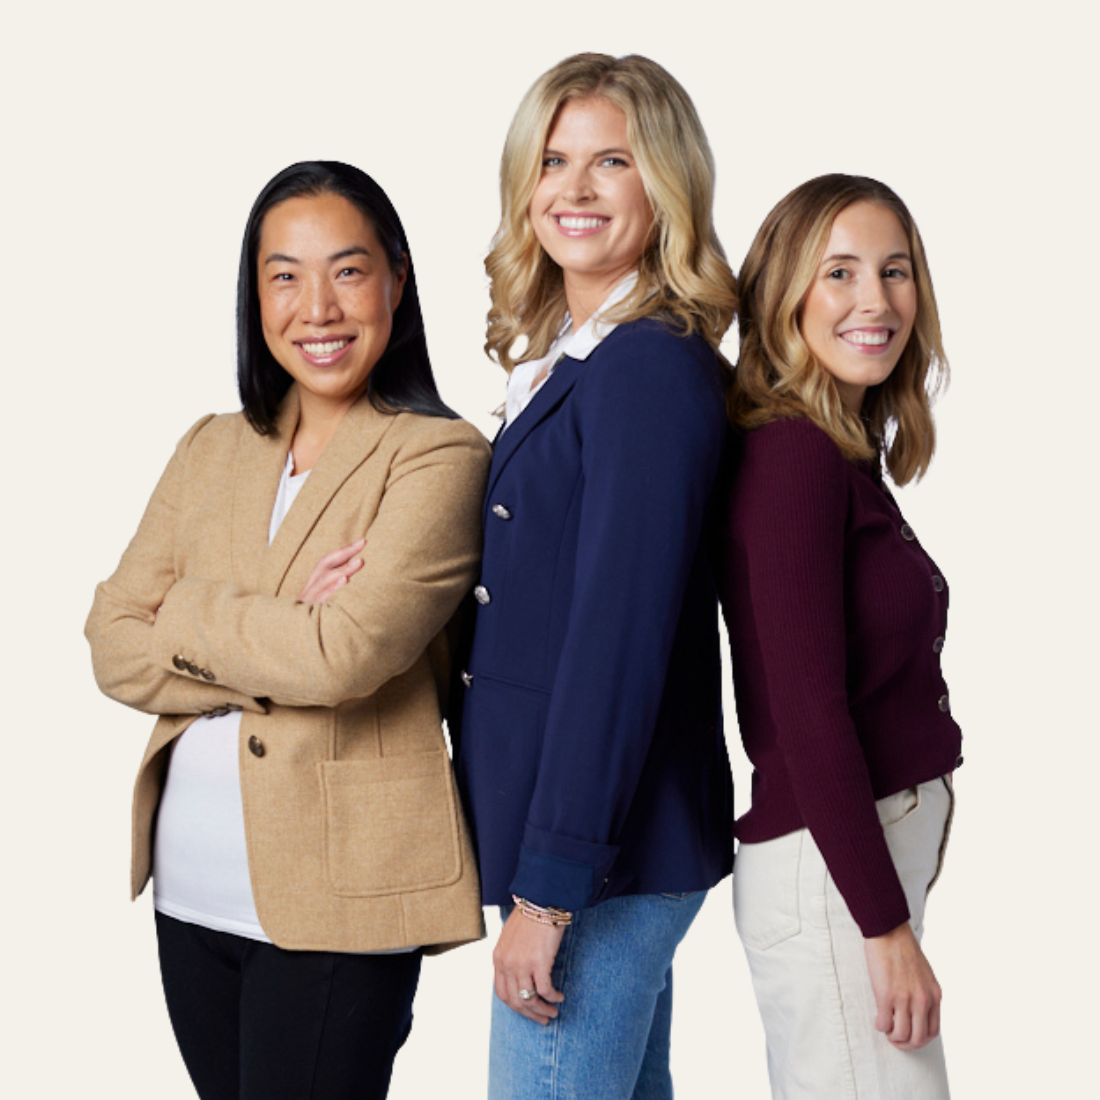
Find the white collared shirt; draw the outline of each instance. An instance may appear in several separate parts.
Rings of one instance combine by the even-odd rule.
[[[504,409],[505,430],[526,407],[552,374],[561,356],[584,361],[598,345],[616,328],[617,324],[599,319],[602,315],[627,297],[636,284],[638,275],[635,270],[623,278],[588,320],[575,332],[571,331],[572,323],[571,315],[567,314],[562,328],[547,354],[542,358],[518,364],[512,371],[508,379]]]

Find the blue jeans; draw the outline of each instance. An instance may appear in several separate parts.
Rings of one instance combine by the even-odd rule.
[[[673,1093],[669,1062],[672,1001],[672,962],[675,951],[704,902],[705,890],[683,895],[641,895],[616,898],[577,912],[573,924],[567,928],[553,969],[553,986],[565,996],[558,1018],[545,1027],[519,1015],[494,996],[490,1050],[489,1099],[498,1100],[670,1100]]]

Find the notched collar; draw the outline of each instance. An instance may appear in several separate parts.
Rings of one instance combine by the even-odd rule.
[[[341,486],[373,454],[395,417],[375,410],[366,393],[351,407],[326,446],[269,546],[268,541],[271,513],[300,413],[297,385],[292,385],[278,410],[274,432],[263,437],[247,426],[235,472],[232,527],[232,575],[245,589],[267,595],[276,595],[305,541]]]

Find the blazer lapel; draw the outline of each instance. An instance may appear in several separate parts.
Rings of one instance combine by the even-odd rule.
[[[264,556],[258,578],[258,588],[263,593],[275,596],[304,543],[330,502],[349,477],[370,457],[393,421],[393,416],[378,412],[365,394],[347,413],[321,455],[286,516]],[[265,544],[278,481],[278,476],[268,498],[264,535]],[[290,435],[282,452],[285,464]]]
[[[263,437],[244,422],[242,428],[243,438],[233,473],[234,483],[231,526],[231,554],[232,576],[248,592],[260,591],[260,571],[267,552],[270,520],[279,483],[298,421],[299,409],[297,387],[293,384],[278,409],[274,432]]]
[[[486,499],[487,505],[491,493],[505,466],[535,427],[557,410],[576,382],[584,366],[584,362],[564,356],[559,361],[553,372],[520,415],[512,422],[495,443],[489,477]]]

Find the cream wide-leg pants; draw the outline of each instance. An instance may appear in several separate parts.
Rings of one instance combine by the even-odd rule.
[[[738,847],[733,881],[736,924],[745,949],[766,1034],[769,1072],[774,1100],[947,1100],[949,1093],[941,1038],[917,1051],[899,1051],[874,1026],[876,1007],[864,951],[864,939],[836,886],[809,831],[804,829],[773,840]],[[950,775],[881,799],[877,804],[887,843],[907,897],[911,923],[918,941],[922,937],[926,895],[940,872],[954,805]]]

